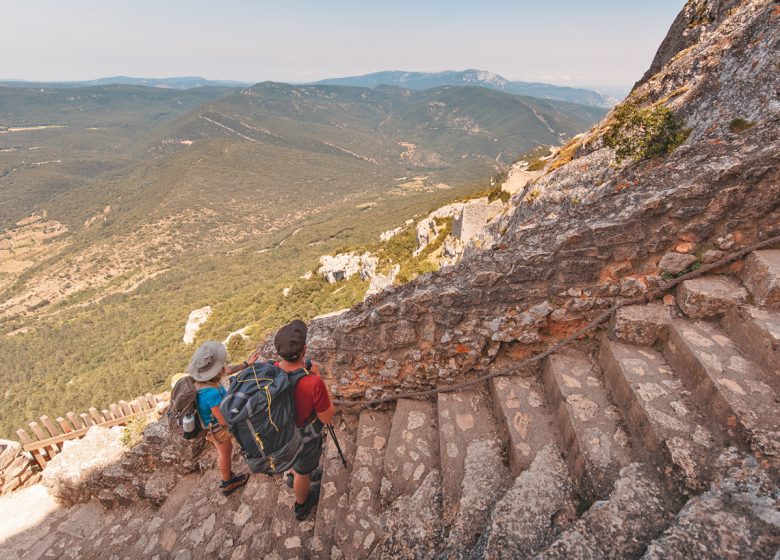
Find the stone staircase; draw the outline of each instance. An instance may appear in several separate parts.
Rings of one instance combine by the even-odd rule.
[[[77,506],[72,516],[52,518],[51,526],[25,547],[20,536],[5,549],[20,558],[323,558],[772,558],[780,548],[778,471],[780,442],[780,250],[762,250],[749,255],[740,277],[707,276],[680,284],[674,305],[650,304],[619,309],[603,334],[547,358],[536,371],[513,377],[495,377],[486,384],[458,392],[439,394],[435,401],[400,400],[392,407],[339,416],[335,428],[349,464],[343,467],[332,440],[326,441],[320,504],[304,523],[292,518],[292,491],[279,481],[255,475],[243,491],[226,499],[217,492],[217,471],[183,477],[159,510],[137,508],[100,513],[96,503]],[[73,522],[81,514],[89,523]]]

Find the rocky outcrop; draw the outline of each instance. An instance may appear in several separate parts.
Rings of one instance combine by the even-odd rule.
[[[18,442],[7,440],[0,440],[0,495],[9,493],[36,483],[40,480],[40,473],[33,466],[31,459],[26,456],[22,450],[22,446]]]
[[[93,426],[82,439],[65,441],[63,451],[54,457],[43,471],[43,482],[57,499],[65,504],[83,502],[96,498],[107,508],[145,500],[157,506],[163,503],[181,476],[193,472],[209,469],[214,465],[214,453],[202,454],[205,442],[202,438],[190,442],[175,434],[171,433],[164,419],[149,424],[143,432],[141,442],[130,449],[122,443],[125,428],[118,426],[111,428]]]
[[[416,238],[418,247],[414,254],[418,254],[444,230],[444,220],[449,219],[455,219],[460,213],[464,207],[464,203],[454,203],[442,207],[432,212],[426,217],[419,221],[416,227]]]
[[[194,341],[196,333],[198,332],[202,325],[206,323],[212,313],[212,309],[209,305],[195,310],[190,312],[185,328],[185,331],[182,339],[185,344],[192,344]]]
[[[353,252],[341,253],[334,256],[327,255],[320,257],[320,266],[317,272],[323,276],[328,283],[336,283],[336,282],[349,279],[356,274],[359,274],[362,281],[372,278],[376,273],[376,268],[379,261],[378,257],[373,256],[368,252],[358,255]]]
[[[365,296],[365,299],[384,290],[388,287],[392,285],[400,271],[400,266],[396,264],[385,274],[377,274],[371,278],[370,284]]]
[[[121,442],[123,427],[108,428],[93,426],[82,439],[68,441],[64,443],[62,452],[56,455],[48,464],[43,473],[43,482],[54,496],[64,503],[69,504],[86,501],[97,495],[105,483],[104,471],[110,472],[111,467],[122,461],[126,451]]]

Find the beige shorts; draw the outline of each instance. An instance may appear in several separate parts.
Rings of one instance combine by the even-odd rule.
[[[231,436],[229,432],[225,426],[219,425],[218,426],[207,428],[206,439],[211,442],[216,446],[217,446],[231,440]]]

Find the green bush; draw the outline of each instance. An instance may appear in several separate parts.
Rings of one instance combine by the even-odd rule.
[[[735,133],[740,133],[745,131],[756,125],[754,123],[742,118],[736,118],[731,120],[728,125],[730,132]]]
[[[663,105],[642,108],[630,101],[624,103],[616,108],[613,117],[613,121],[604,137],[606,145],[615,149],[616,158],[619,163],[628,158],[636,160],[650,159],[657,156],[669,154],[686,140],[690,130],[684,129],[671,110]]]

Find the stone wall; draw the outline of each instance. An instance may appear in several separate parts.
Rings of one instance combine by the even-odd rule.
[[[18,442],[7,440],[0,440],[0,495],[8,493],[34,484],[40,480],[40,474],[30,458],[22,451],[22,446]]]

